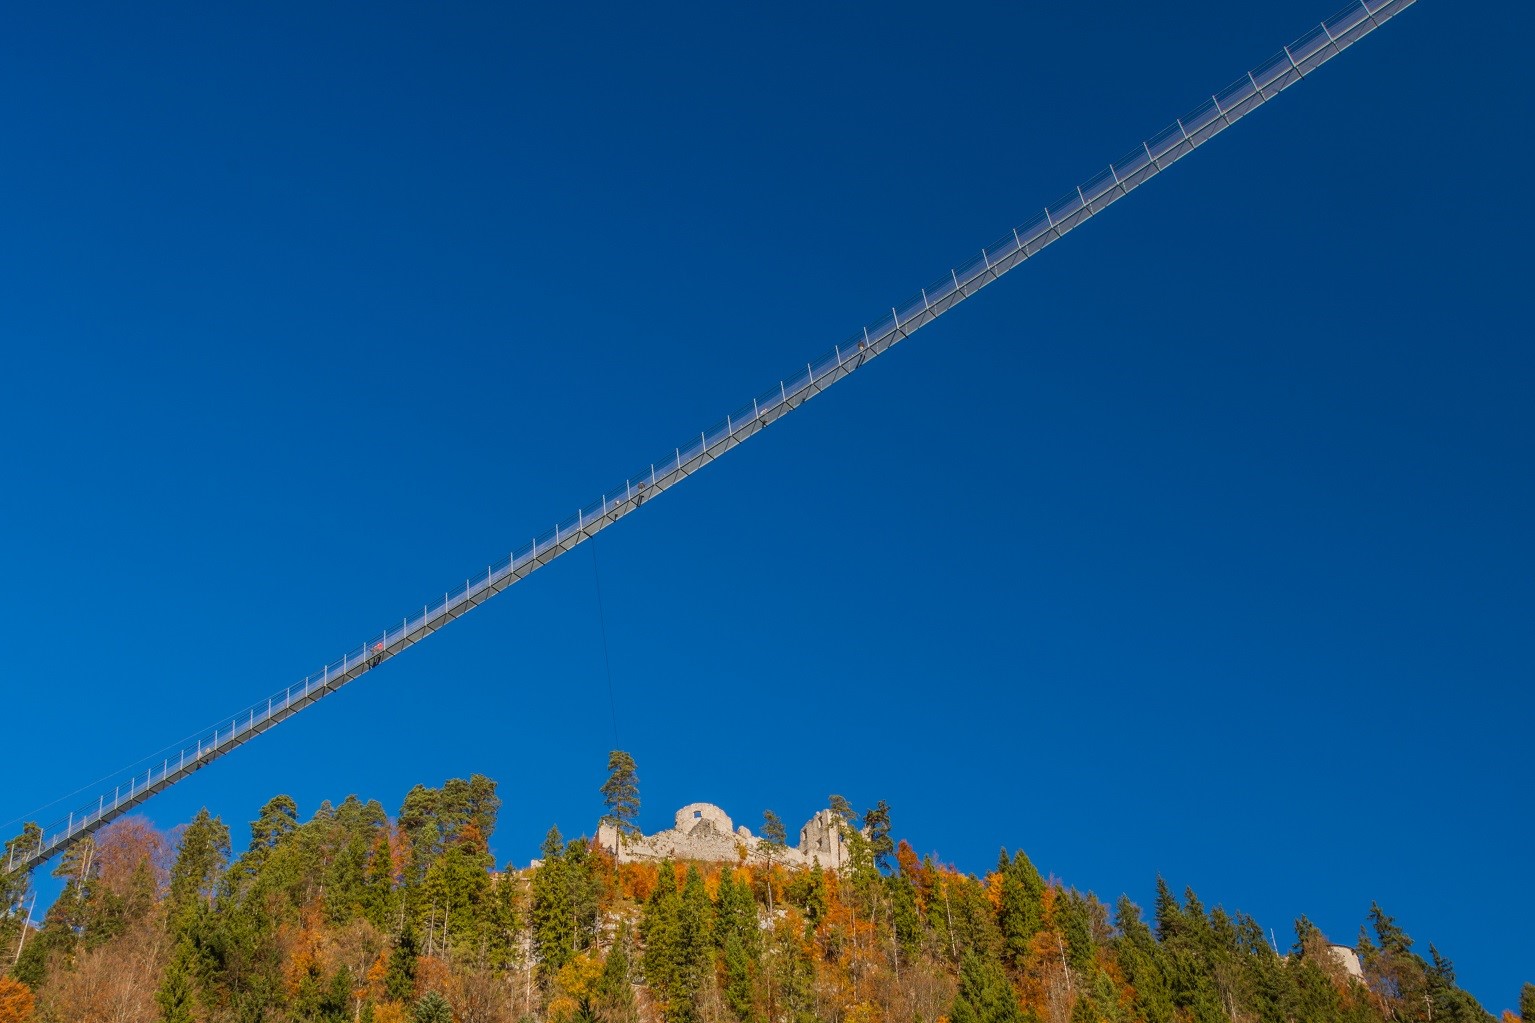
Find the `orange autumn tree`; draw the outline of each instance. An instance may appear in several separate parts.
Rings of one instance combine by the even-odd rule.
[[[28,1023],[32,1020],[35,1002],[31,989],[21,982],[5,977],[0,977],[0,1023]]]

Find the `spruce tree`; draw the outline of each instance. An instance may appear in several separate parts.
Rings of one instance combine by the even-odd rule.
[[[703,880],[696,867],[690,866],[685,879],[678,907],[678,926],[680,977],[683,986],[680,992],[688,1002],[693,1003],[702,987],[713,959],[712,917],[713,911]],[[691,1019],[694,1015],[690,1012],[678,1019]]]
[[[453,1023],[452,1007],[446,998],[436,991],[430,991],[417,1000],[410,1010],[410,1023]]]
[[[721,874],[718,890],[714,928],[714,938],[720,954],[724,977],[723,993],[727,1004],[739,1020],[746,1021],[752,1017],[753,981],[760,941],[756,903],[748,886],[734,877],[734,872],[726,868]]]
[[[1164,878],[1159,875],[1156,882],[1155,918],[1157,938],[1161,941],[1166,941],[1179,933],[1183,923],[1182,910]]]
[[[916,887],[912,879],[903,872],[890,879],[887,888],[889,893],[890,921],[899,947],[908,957],[916,954],[920,946],[923,932],[921,915],[918,907]]]
[[[533,945],[545,978],[552,978],[573,954],[575,941],[575,908],[572,901],[570,872],[566,863],[562,838],[557,827],[552,827],[548,833],[541,848],[542,862],[533,877],[530,888],[531,903],[530,910]]]
[[[391,1001],[405,1002],[415,997],[416,979],[419,951],[418,938],[409,925],[397,935],[390,951],[384,983],[386,997]]]
[[[1009,862],[1005,848],[999,860],[998,869],[1002,876],[997,921],[1002,933],[1004,960],[1016,969],[1024,969],[1032,940],[1043,926],[1043,910],[1044,880],[1027,856],[1020,849]]]
[[[1174,1017],[1175,1007],[1167,974],[1168,968],[1166,951],[1157,941],[1150,928],[1142,919],[1140,910],[1123,894],[1116,904],[1116,920],[1120,934],[1116,943],[1119,962],[1135,992],[1135,1006],[1147,1023],[1168,1023]],[[1159,891],[1165,890],[1165,885],[1159,885]]]
[[[626,1023],[637,1018],[636,1006],[632,984],[630,934],[627,922],[620,922],[611,948],[604,962],[602,974],[597,985],[597,1001],[599,1017],[607,1023]]]
[[[1095,947],[1092,931],[1092,906],[1096,903],[1073,889],[1063,893],[1056,905],[1056,922],[1066,944],[1066,957],[1072,969],[1076,970],[1080,976],[1088,976],[1095,967]]]
[[[229,830],[218,817],[212,817],[204,807],[182,833],[175,861],[170,872],[167,900],[170,918],[173,922],[198,902],[211,900],[231,851]]]
[[[179,941],[163,974],[155,999],[160,1011],[160,1023],[194,1023],[195,1018],[194,966],[196,955],[189,939],[184,937]]]
[[[967,956],[961,963],[958,988],[950,1013],[951,1023],[1025,1023],[1025,1018],[1005,971],[993,960],[972,954]]]

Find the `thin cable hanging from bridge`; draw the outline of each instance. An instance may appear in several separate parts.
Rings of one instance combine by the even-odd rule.
[[[608,637],[605,622],[605,616],[597,554],[597,545],[594,541],[591,545],[592,564],[597,612],[606,676],[613,735],[613,750],[622,749],[620,736]]]
[[[296,684],[219,722],[155,765],[121,778],[113,788],[98,790],[98,798],[43,828],[37,842],[0,863],[0,872],[31,869],[167,788],[415,644],[640,507],[852,373],[1038,253],[1189,154],[1410,7],[1416,0],[1356,0],[1186,115],[1042,211],[881,318],[715,424],[544,533],[534,537],[473,578]]]

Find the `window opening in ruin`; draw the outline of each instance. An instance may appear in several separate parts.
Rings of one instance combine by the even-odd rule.
[[[693,817],[696,819],[700,819],[702,816],[702,810],[695,810],[693,813]]]

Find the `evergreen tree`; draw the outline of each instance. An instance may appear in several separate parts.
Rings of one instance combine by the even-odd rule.
[[[863,824],[844,797],[834,794],[829,799],[829,807],[838,821],[838,831],[846,855],[841,867],[851,876],[855,889],[866,891],[870,880],[869,875],[874,873],[874,857],[870,843],[863,830]]]
[[[1473,997],[1457,987],[1454,964],[1431,943],[1429,947],[1432,965],[1426,976],[1427,996],[1432,1006],[1432,1019],[1438,1023],[1492,1023],[1492,1019]]]
[[[1092,931],[1093,901],[1073,889],[1062,893],[1056,904],[1056,922],[1066,945],[1066,957],[1069,964],[1081,976],[1088,976],[1095,969],[1095,945]]]
[[[453,1023],[452,1007],[446,998],[436,991],[431,991],[422,996],[411,1008],[410,1017],[411,1023]]]
[[[470,824],[453,844],[432,862],[422,883],[420,903],[424,902],[431,907],[434,916],[440,915],[444,948],[460,947],[469,952],[481,949],[489,937],[483,926],[490,908],[491,881],[489,872],[494,862],[474,826]]]
[[[777,814],[771,810],[764,810],[763,818],[762,838],[771,855],[775,852],[780,852],[787,846],[787,838],[785,826]]]
[[[1156,891],[1155,910],[1156,932],[1158,940],[1165,941],[1173,937],[1179,932],[1183,922],[1183,914],[1176,898],[1171,891],[1164,878],[1159,875],[1156,881]]]
[[[629,753],[619,750],[610,751],[607,763],[609,776],[602,786],[601,791],[607,811],[602,821],[615,827],[621,839],[639,833],[634,822],[640,809],[635,761]]]
[[[1520,1014],[1523,1023],[1535,1023],[1535,984],[1526,983],[1522,987],[1519,1000]]]
[[[228,829],[218,817],[212,817],[203,807],[184,831],[179,842],[176,860],[170,871],[168,897],[169,916],[173,923],[195,905],[212,899],[230,854],[230,835]]]
[[[678,905],[678,941],[680,993],[687,999],[695,998],[705,979],[706,972],[712,962],[712,907],[702,877],[696,867],[689,866]],[[683,1018],[691,1018],[691,1014],[686,1014]]]
[[[1428,1020],[1433,1000],[1429,988],[1429,969],[1420,957],[1411,952],[1413,941],[1378,904],[1372,903],[1368,922],[1376,937],[1373,944],[1362,930],[1358,952],[1371,987],[1397,1017],[1405,1021]]]
[[[921,915],[918,907],[916,886],[912,878],[903,870],[889,880],[887,887],[890,911],[890,922],[899,948],[909,957],[914,956],[919,950],[923,932]]]
[[[415,997],[416,979],[419,951],[418,937],[410,927],[406,927],[396,938],[390,950],[384,982],[385,995],[390,1001],[405,1002]]]
[[[1116,947],[1120,964],[1135,993],[1135,1005],[1147,1023],[1167,1023],[1174,1018],[1175,1008],[1168,978],[1165,952],[1156,940],[1150,928],[1141,918],[1140,910],[1125,896],[1121,896],[1116,905],[1116,918],[1119,932]],[[1165,885],[1161,885],[1158,891],[1165,890]]]
[[[642,934],[645,940],[643,963],[646,981],[662,1008],[668,1023],[693,1023],[698,1017],[696,1000],[713,960],[711,925],[712,908],[701,876],[695,867],[689,867],[683,887],[679,891],[664,879],[669,863],[663,865],[663,880],[646,906],[642,922]]]
[[[951,1023],[1025,1023],[1025,1017],[1001,964],[987,958],[971,954],[961,962],[958,989],[950,1013]]]
[[[469,779],[449,779],[439,791],[417,785],[408,793],[399,813],[398,822],[401,833],[406,837],[411,853],[405,879],[408,885],[418,883],[432,863],[468,825],[474,825],[481,837],[488,842],[494,831],[500,804],[495,782],[477,773]]]
[[[1044,880],[1027,856],[1020,849],[1009,862],[1005,848],[1001,854],[997,869],[1001,876],[1000,902],[997,912],[997,922],[1002,934],[1004,960],[1016,969],[1024,969],[1033,938],[1043,927],[1043,910]]]
[[[720,954],[723,971],[723,992],[726,1003],[739,1020],[746,1021],[753,1017],[753,992],[760,941],[756,903],[747,885],[735,878],[734,872],[727,869],[721,875],[718,890],[714,928],[715,942]]]
[[[888,871],[890,866],[889,860],[894,851],[894,845],[890,835],[891,824],[889,807],[884,800],[879,800],[875,807],[864,814],[863,821],[869,847],[875,866],[882,871]]]
[[[21,906],[29,891],[32,871],[8,870],[0,872],[0,921],[6,920]],[[40,826],[29,822],[23,826],[22,832],[6,842],[0,861],[0,865],[8,868],[18,859],[38,847],[42,837]]]
[[[777,859],[787,847],[787,836],[785,827],[778,815],[771,810],[765,810],[763,814],[762,843],[761,848],[768,863],[764,878],[770,916],[774,911],[774,869]]]
[[[598,865],[584,839],[571,841],[562,846],[559,830],[552,827],[542,846],[543,862],[532,879],[530,911],[533,945],[546,977],[552,978],[575,954],[589,948],[596,935],[601,884],[594,872]]]
[[[603,971],[597,986],[597,1004],[600,1017],[607,1023],[627,1023],[638,1018],[632,986],[630,935],[627,923],[620,923],[613,945],[604,962]]]
[[[195,1019],[194,967],[196,956],[189,939],[183,938],[177,944],[154,999],[160,1010],[160,1023],[192,1023]]]
[[[774,927],[770,939],[770,954],[765,958],[768,974],[767,994],[768,998],[767,1018],[775,1023],[781,1020],[791,1023],[821,1023],[815,1012],[815,966],[802,935],[785,922]]]
[[[575,942],[575,909],[573,904],[569,871],[564,860],[564,842],[557,827],[551,827],[541,848],[542,862],[532,879],[530,912],[534,950],[546,977],[553,977],[573,954]]]
[[[230,883],[237,885],[247,884],[259,873],[275,849],[298,830],[298,812],[296,802],[288,795],[279,795],[268,801],[261,809],[256,820],[251,823],[251,840],[248,848],[230,871]]]

